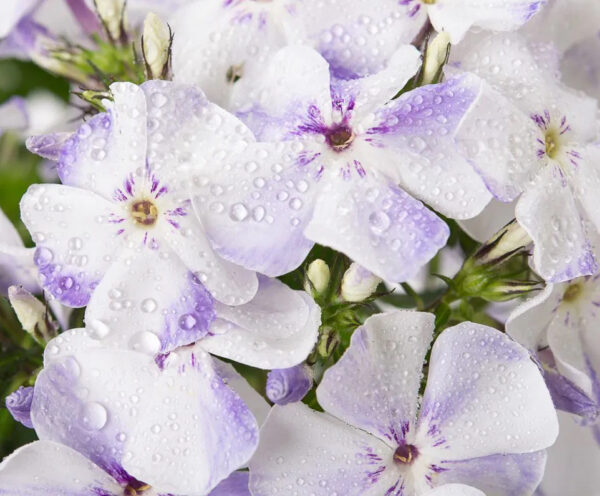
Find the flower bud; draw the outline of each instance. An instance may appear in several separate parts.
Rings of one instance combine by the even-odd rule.
[[[439,82],[442,69],[447,59],[450,42],[450,38],[447,32],[442,31],[428,44],[425,56],[423,71],[423,79],[422,83],[423,85]]]
[[[535,291],[543,289],[543,283],[536,281],[521,281],[499,280],[491,283],[478,293],[478,296],[488,301],[500,302],[510,300],[529,293]]]
[[[151,12],[145,17],[142,41],[143,52],[148,79],[158,79],[165,78],[169,70],[169,63],[172,38],[170,29],[166,23],[159,17],[155,14]]]
[[[300,364],[290,368],[273,370],[268,374],[266,388],[266,396],[274,403],[280,405],[301,401],[311,388],[313,381],[312,370],[304,364]]]
[[[34,387],[25,387],[21,386],[15,391],[6,397],[5,404],[9,412],[15,420],[29,428],[33,428],[30,414]]]
[[[532,242],[532,240],[529,235],[520,225],[516,220],[513,220],[499,231],[478,250],[474,257],[475,263],[479,265],[495,265],[503,262],[515,254],[526,249]]]
[[[9,286],[8,293],[9,300],[16,315],[24,330],[29,333],[38,341],[45,343],[56,336],[56,326],[49,317],[46,307],[36,298],[24,288],[16,286]]]
[[[376,290],[382,279],[376,276],[366,269],[356,263],[352,263],[348,270],[344,273],[341,286],[341,294],[343,299],[349,302],[360,302],[371,296]]]
[[[96,11],[110,39],[114,41],[122,40],[125,38],[124,27],[125,6],[126,2],[125,0],[94,0]]]
[[[306,273],[307,279],[305,282],[305,289],[308,293],[312,293],[313,289],[318,294],[323,293],[328,287],[330,279],[330,269],[326,262],[320,259],[316,259],[309,265]]]

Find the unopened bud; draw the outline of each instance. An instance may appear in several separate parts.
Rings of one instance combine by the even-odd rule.
[[[321,357],[326,358],[330,356],[337,347],[340,342],[340,339],[338,334],[333,328],[329,327],[322,328],[317,347],[317,351]]]
[[[306,274],[307,279],[305,282],[305,289],[308,293],[312,293],[313,289],[318,294],[323,293],[328,287],[331,275],[329,266],[321,259],[317,259],[309,264]]]
[[[31,407],[34,388],[32,387],[25,387],[21,386],[15,391],[6,397],[5,404],[7,409],[15,420],[29,428],[34,428],[31,419]]]
[[[169,63],[171,44],[172,41],[171,32],[167,24],[159,17],[155,14],[151,12],[145,17],[142,41],[143,52],[148,79],[164,79],[169,71]]]
[[[447,60],[450,43],[450,38],[447,32],[441,31],[428,45],[425,55],[423,71],[423,79],[422,83],[423,85],[439,82],[443,67]]]
[[[490,284],[477,295],[487,301],[500,302],[507,301],[529,293],[535,291],[543,289],[543,283],[536,281],[520,281],[500,280]]]
[[[56,325],[51,319],[44,304],[22,287],[14,286],[8,287],[8,296],[11,304],[23,329],[34,337],[39,342],[45,343],[56,336]]]
[[[268,374],[266,388],[266,396],[274,403],[280,405],[301,401],[311,388],[313,381],[313,376],[311,368],[304,364],[301,364],[290,368],[273,370]]]
[[[96,11],[104,27],[107,34],[112,41],[119,41],[124,39],[124,33],[125,0],[94,0]]]
[[[495,265],[503,262],[515,254],[524,250],[533,242],[529,235],[520,225],[515,219],[505,226],[480,248],[474,256],[475,263],[479,265]]]
[[[343,299],[349,302],[359,302],[363,301],[372,295],[376,290],[382,279],[378,277],[363,267],[356,263],[352,263],[348,270],[344,273],[341,286],[341,295]]]

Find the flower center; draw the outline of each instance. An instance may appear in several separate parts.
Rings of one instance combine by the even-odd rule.
[[[140,495],[145,492],[152,488],[151,487],[151,486],[147,484],[140,484],[142,485],[135,484],[135,487],[130,484],[130,485],[126,486],[126,487],[124,491],[124,496],[135,496]]]
[[[582,287],[580,283],[575,283],[568,286],[563,295],[563,301],[570,303],[576,300],[580,295],[582,291]]]
[[[431,5],[436,3],[436,0],[423,0],[421,1],[425,4]]]
[[[419,454],[418,450],[415,445],[409,444],[401,444],[396,450],[393,456],[394,462],[399,465],[410,465],[416,459]]]
[[[349,126],[345,125],[339,125],[333,128],[328,131],[326,135],[327,143],[336,151],[342,151],[349,147],[353,141],[355,136],[352,130]]]
[[[226,73],[226,81],[231,84],[236,83],[243,75],[243,64],[239,64],[241,65],[233,65],[229,67]]]
[[[145,227],[149,227],[153,226],[156,222],[158,217],[158,209],[151,201],[147,200],[141,200],[133,203],[131,207],[131,215],[138,225]]]
[[[556,131],[551,129],[546,132],[545,139],[545,151],[547,156],[553,159],[555,158],[558,152],[559,148],[559,141],[558,136]]]

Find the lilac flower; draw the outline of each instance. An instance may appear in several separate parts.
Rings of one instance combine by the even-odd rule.
[[[111,486],[100,485],[96,494],[124,494],[109,488],[116,486],[136,488],[135,484],[151,486],[159,494],[207,494],[233,471],[245,465],[255,449],[258,439],[258,425],[267,409],[266,402],[227,364],[215,361],[200,349],[181,349],[159,360],[134,351],[112,350],[102,346],[82,329],[67,331],[49,343],[45,352],[44,367],[36,379],[31,408],[31,420],[41,443],[32,446],[53,446],[52,442],[68,446],[79,453],[70,455],[75,462],[90,466],[86,458],[93,462],[93,472],[105,471],[103,478],[111,481]],[[50,494],[56,494],[60,484],[79,483],[77,495],[86,488],[87,481],[73,476],[71,464],[56,464],[56,472],[43,469],[54,461],[52,456],[42,463],[25,465],[29,478],[17,480],[17,487],[5,475],[6,463],[0,471],[0,489],[15,488],[25,492],[41,482],[50,486],[45,490]],[[43,468],[38,473],[42,481],[31,476],[30,467]],[[69,477],[64,476],[64,468],[69,470]]]
[[[50,155],[48,141],[58,144],[58,172],[63,185],[33,185],[24,196],[21,203],[22,217],[37,245],[34,260],[40,272],[44,288],[65,304],[76,307],[87,305],[86,322],[106,345],[131,348],[148,353],[165,353],[203,338],[209,351],[254,365],[271,368],[292,366],[304,359],[316,341],[319,317],[318,308],[304,293],[294,292],[278,281],[259,280],[255,273],[226,261],[215,253],[191,205],[188,176],[184,171],[206,156],[212,157],[224,148],[231,150],[246,146],[252,135],[239,121],[209,102],[199,90],[159,81],[150,81],[139,87],[128,83],[115,83],[111,87],[115,103],[107,102],[108,111],[97,115],[84,124],[65,142],[42,136],[28,141],[30,148]]]
[[[21,238],[14,226],[0,209],[0,293],[6,295],[8,288],[13,285],[20,285],[31,291],[36,291],[39,287],[37,283],[36,270],[33,260],[34,250],[25,247]]]
[[[270,371],[267,378],[266,391],[267,397],[274,403],[280,405],[301,401],[311,388],[313,383],[312,371],[304,363],[299,365],[285,369],[277,369]]]
[[[593,142],[596,138],[596,101],[567,89],[557,78],[552,50],[549,46],[527,44],[524,39],[516,36],[500,35],[482,37],[474,35],[453,51],[454,60],[461,70],[473,72],[486,80],[480,99],[473,107],[457,134],[457,139],[464,145],[465,151],[495,197],[506,203],[517,199],[516,218],[534,240],[533,267],[546,281],[559,282],[595,273],[598,268],[596,238],[600,229],[600,216],[596,201],[600,188],[600,173],[596,166],[600,150]]]
[[[546,380],[557,408],[581,415],[589,421],[595,421],[600,413],[600,349],[598,345],[597,332],[600,321],[600,274],[554,285],[548,285],[544,291],[521,305],[510,316],[506,324],[507,332],[514,338],[538,357],[545,369]]]
[[[319,413],[299,403],[273,408],[262,429],[259,447],[250,464],[250,488],[253,496],[270,496],[294,489],[314,496],[330,495],[332,491],[347,495],[388,495],[405,496],[424,495],[434,487],[460,482],[494,495],[531,495],[542,478],[546,456],[543,450],[553,443],[558,433],[556,414],[541,375],[525,349],[494,329],[467,322],[444,331],[433,345],[424,397],[419,401],[423,362],[435,328],[432,314],[398,311],[371,317],[354,333],[350,347],[339,361],[326,372],[317,390],[317,398],[326,413]]]
[[[33,387],[25,387],[21,386],[15,391],[6,397],[5,403],[8,410],[14,419],[29,428],[33,428],[30,413],[33,394]]]
[[[16,496],[22,494],[37,496],[73,495],[114,496],[143,494],[145,496],[171,496],[133,478],[124,473],[114,474],[105,471],[82,454],[64,445],[49,441],[35,441],[16,450],[0,464],[0,491],[7,496]],[[210,496],[250,496],[247,486],[249,474],[242,472],[234,472],[209,493],[194,493],[195,495],[206,494]]]
[[[206,168],[196,182],[199,186],[194,201],[198,207],[208,204],[200,216],[217,251],[228,260],[272,276],[285,273],[300,265],[315,241],[343,252],[377,276],[389,281],[402,281],[414,275],[447,241],[448,226],[411,195],[424,200],[437,210],[455,219],[475,216],[491,198],[470,165],[457,151],[453,143],[454,131],[478,94],[478,86],[470,77],[459,77],[441,84],[419,88],[390,101],[419,67],[419,53],[411,46],[398,50],[386,71],[353,82],[330,79],[327,62],[312,49],[296,46],[282,49],[263,72],[263,79],[243,101],[256,103],[240,111],[240,116],[265,144],[262,152],[224,157],[227,167]],[[277,163],[262,164],[262,158],[278,150],[285,150],[285,158]]]

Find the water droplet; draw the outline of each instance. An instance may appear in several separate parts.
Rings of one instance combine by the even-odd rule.
[[[150,298],[149,298],[142,300],[141,305],[142,311],[146,313],[150,313],[154,312],[157,308],[157,303],[154,299]]]
[[[91,430],[100,430],[105,426],[108,418],[107,412],[104,406],[96,402],[90,402],[83,405],[81,416],[81,422],[86,429]]]

